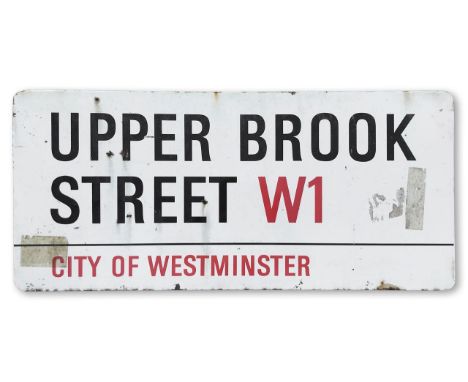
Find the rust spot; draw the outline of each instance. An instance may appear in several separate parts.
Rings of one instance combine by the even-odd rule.
[[[401,289],[397,286],[393,284],[387,283],[386,282],[382,280],[380,284],[376,289],[379,290],[399,290]]]

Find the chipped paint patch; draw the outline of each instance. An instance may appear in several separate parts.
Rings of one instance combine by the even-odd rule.
[[[423,230],[424,221],[425,188],[426,176],[426,169],[412,167],[408,169],[406,212],[406,229],[417,230]]]
[[[395,218],[403,215],[403,209],[405,198],[405,191],[403,187],[402,187],[396,191],[396,203],[392,203],[392,210],[389,214],[389,218]]]
[[[371,220],[371,221],[375,222],[378,221],[383,220],[383,217],[379,214],[377,212],[378,207],[383,203],[381,202],[385,202],[386,198],[384,195],[378,194],[377,193],[372,196],[371,200],[369,200],[369,213]]]
[[[369,212],[370,218],[372,222],[377,222],[399,217],[403,215],[405,196],[405,191],[403,187],[401,187],[396,191],[394,199],[392,199],[382,194],[375,193],[369,200]]]
[[[66,267],[68,247],[68,240],[62,236],[35,236],[23,235],[21,241],[21,252],[20,265],[23,267],[51,267],[53,258],[58,256],[65,260],[56,265],[59,267]]]

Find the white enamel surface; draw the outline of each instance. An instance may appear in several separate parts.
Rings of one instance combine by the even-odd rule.
[[[102,256],[97,277],[90,277],[89,268],[82,277],[53,278],[50,268],[20,267],[21,246],[14,249],[15,281],[20,289],[60,290],[75,289],[173,289],[177,283],[183,289],[374,289],[385,282],[403,289],[448,289],[454,285],[455,246],[362,246],[358,243],[454,244],[453,101],[449,93],[437,91],[323,92],[220,92],[66,91],[24,91],[15,96],[13,138],[14,172],[14,244],[20,244],[22,235],[63,236],[73,244],[160,243],[203,243],[203,245],[159,246],[68,247],[68,256]],[[176,276],[152,277],[147,266],[147,256],[189,254],[224,255],[259,255],[263,254],[304,255],[310,257],[311,273],[309,277],[287,276]],[[277,176],[288,176],[293,192],[298,176],[323,177],[323,224],[314,223],[313,189],[305,189],[297,223],[289,223],[281,206],[275,224],[266,222],[257,176],[267,176],[271,195]],[[426,188],[423,231],[405,229],[405,215],[390,220],[385,209],[382,213],[383,221],[371,221],[369,213],[369,201],[375,193],[386,195],[389,205],[398,188],[407,188],[408,167],[426,168]],[[218,223],[218,190],[216,185],[204,184],[194,186],[194,195],[205,195],[208,205],[194,204],[194,213],[207,216],[207,224],[183,224],[183,176],[238,176],[237,184],[228,185],[228,223]],[[322,112],[334,113],[339,121],[339,153],[335,161],[318,162],[310,153],[310,123],[313,116]],[[257,162],[241,162],[239,158],[239,114],[259,114],[265,119],[268,150],[265,159]],[[376,156],[369,162],[357,162],[349,156],[348,120],[354,114],[364,112],[374,116],[377,128]],[[137,225],[132,217],[123,224],[117,224],[116,176],[139,176],[144,182],[143,202],[145,223]],[[194,161],[183,161],[183,114],[205,114],[210,120],[210,162],[201,161],[198,144],[194,143]],[[295,114],[301,119],[302,129],[300,136],[302,161],[292,161],[289,143],[285,143],[285,161],[274,161],[274,114]],[[50,188],[53,179],[61,175],[74,176],[78,181],[80,190],[66,193],[79,201],[81,212],[79,219],[71,225],[56,224],[50,217],[50,208],[58,208],[66,216],[69,210],[53,198]],[[66,163],[54,159],[51,152],[50,112],[60,112],[60,141],[69,143],[70,112],[80,113],[80,151],[77,158]],[[396,144],[394,161],[387,161],[386,142],[386,114],[395,114],[396,126],[408,112],[416,115],[405,130],[404,137],[417,160],[408,162]],[[149,125],[148,138],[131,144],[131,161],[123,161],[119,153],[122,148],[121,113],[138,113],[145,116]],[[90,161],[89,114],[96,112],[110,113],[116,120],[116,134],[111,140],[99,144],[99,161]],[[177,183],[163,186],[163,194],[175,195],[177,202],[163,204],[164,214],[178,216],[177,224],[153,223],[153,176],[173,176],[177,176]],[[176,141],[164,143],[163,152],[178,154],[178,162],[154,162],[153,113],[176,113],[177,121],[163,122],[163,133],[175,133]],[[101,224],[91,224],[91,186],[80,182],[81,176],[111,176],[111,183],[101,185]],[[132,277],[116,277],[111,274],[111,258],[116,255],[140,257],[138,269]],[[317,246],[245,245],[244,242],[335,243],[358,244],[347,246]],[[365,135],[358,133],[358,148],[366,149]],[[327,151],[327,135],[322,135],[323,151]],[[239,245],[223,246],[209,243],[234,242]],[[127,207],[126,213],[134,214],[133,207]],[[111,158],[104,154],[109,151],[115,153]]]

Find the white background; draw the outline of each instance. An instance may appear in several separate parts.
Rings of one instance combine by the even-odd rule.
[[[236,1],[229,4],[218,1],[111,2],[17,1],[0,4],[0,98],[2,206],[0,273],[0,379],[13,381],[170,380],[236,381],[245,380],[393,381],[398,380],[467,381],[466,346],[468,339],[468,295],[465,277],[463,222],[466,206],[463,200],[466,135],[463,131],[463,104],[468,95],[466,34],[466,9],[461,1],[389,1],[324,1],[314,5],[297,1]],[[457,156],[457,285],[453,291],[434,293],[382,292],[318,292],[102,293],[26,294],[18,291],[13,285],[11,147],[11,103],[14,92],[28,88],[237,90],[394,89],[445,89],[455,95]]]

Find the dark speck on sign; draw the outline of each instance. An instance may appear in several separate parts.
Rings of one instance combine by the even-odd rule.
[[[129,160],[130,156],[130,153],[128,151],[124,150],[123,149],[120,153],[121,157],[122,155],[123,160]]]

